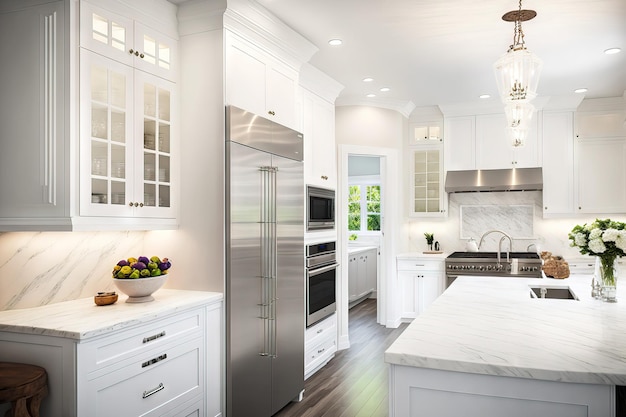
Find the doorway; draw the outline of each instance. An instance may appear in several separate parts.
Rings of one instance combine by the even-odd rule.
[[[369,162],[376,161],[379,168],[377,179],[380,184],[380,231],[369,235],[365,231],[360,234],[357,240],[362,237],[370,242],[376,242],[379,249],[378,276],[376,294],[376,323],[390,327],[398,327],[392,324],[394,321],[393,302],[387,298],[395,293],[394,286],[395,263],[393,260],[396,246],[395,237],[398,233],[392,232],[397,229],[401,213],[401,204],[392,204],[400,200],[398,196],[398,175],[399,169],[397,151],[391,148],[366,147],[354,145],[339,145],[338,171],[339,175],[339,184],[337,192],[337,208],[336,224],[338,232],[338,248],[341,264],[345,266],[341,272],[341,283],[338,298],[339,349],[349,347],[348,326],[349,297],[348,278],[348,250],[352,232],[348,230],[348,200],[350,189],[350,177],[349,173],[351,157],[370,158]]]

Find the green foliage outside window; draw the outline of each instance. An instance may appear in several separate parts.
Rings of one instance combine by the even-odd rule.
[[[380,231],[381,206],[380,201],[380,185],[352,185],[349,190],[348,213],[348,231]],[[365,224],[361,224],[363,219],[365,219]],[[361,193],[364,189],[365,194]]]

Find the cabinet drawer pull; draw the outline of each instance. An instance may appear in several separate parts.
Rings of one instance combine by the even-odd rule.
[[[167,332],[163,331],[159,333],[148,337],[146,337],[142,340],[144,344],[154,340],[165,336]]]
[[[423,267],[426,265],[422,264],[415,264],[415,266],[419,267]]]
[[[163,383],[160,383],[158,386],[150,390],[144,391],[143,393],[143,397],[144,399],[164,389],[165,388]]]
[[[325,348],[321,348],[323,349],[320,349],[316,352],[319,354],[324,352],[325,350]]]
[[[145,367],[146,367],[161,361],[167,358],[167,354],[162,354],[162,355],[142,363],[142,368]]]
[[[323,332],[324,331],[323,327],[322,329],[318,329],[317,332],[317,334],[319,334]]]

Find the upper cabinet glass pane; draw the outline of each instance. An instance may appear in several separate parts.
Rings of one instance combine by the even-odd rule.
[[[157,106],[156,99],[157,99],[156,94],[156,86],[152,84],[146,83],[144,86],[144,115],[151,117],[156,117],[156,104]]]
[[[95,13],[92,13],[92,35],[93,39],[104,44],[109,45],[118,50],[123,51],[126,49],[126,29],[121,25]]]
[[[170,121],[170,91],[162,89],[159,89],[159,111],[158,115],[159,119],[166,121]]]
[[[143,52],[145,56],[143,59],[147,62],[151,64],[156,64],[156,40],[144,34],[144,48]]]
[[[109,35],[108,28],[108,20],[103,17],[93,13],[92,16],[92,35],[94,40],[107,44],[108,44],[108,39]]]
[[[159,54],[158,56],[159,60],[159,64],[158,64],[161,68],[168,69],[170,68],[171,56],[170,50],[169,46],[161,43],[159,43]]]
[[[122,26],[112,21],[111,27],[112,37],[111,43],[113,47],[121,51],[125,51],[125,47],[126,29]]]

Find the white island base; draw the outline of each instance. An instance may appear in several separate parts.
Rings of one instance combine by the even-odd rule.
[[[390,365],[390,416],[417,417],[494,417],[498,416],[515,417],[541,416],[558,417],[615,417],[615,386],[610,385],[569,383],[500,376],[475,374],[395,365]]]

